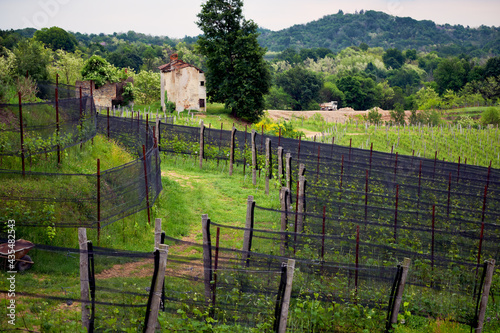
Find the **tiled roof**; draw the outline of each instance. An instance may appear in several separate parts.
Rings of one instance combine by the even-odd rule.
[[[192,67],[196,69],[200,72],[203,73],[203,71],[195,66],[187,63],[179,59],[174,59],[176,60],[172,60],[170,63],[157,67],[159,68],[161,72],[169,72],[189,67]]]

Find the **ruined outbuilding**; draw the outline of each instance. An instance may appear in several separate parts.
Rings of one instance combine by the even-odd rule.
[[[173,54],[170,58],[170,62],[159,67],[161,74],[161,104],[163,109],[165,109],[165,93],[166,91],[168,101],[174,102],[176,106],[176,111],[180,112],[186,110],[206,111],[206,95],[205,76],[204,72],[200,69],[179,59],[177,54]]]
[[[112,83],[108,83],[96,89],[95,82],[91,81],[76,81],[75,85],[76,89],[76,97],[78,97],[80,88],[81,87],[83,95],[90,95],[90,90],[92,93],[96,107],[105,108],[123,104],[124,97],[123,99],[124,86],[128,83],[133,83],[134,81],[132,77],[130,77],[125,80],[120,82]]]

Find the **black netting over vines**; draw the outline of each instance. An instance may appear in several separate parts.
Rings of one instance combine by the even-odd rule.
[[[90,97],[58,100],[59,120],[59,127],[55,119],[55,102],[22,105],[23,117],[27,119],[27,124],[23,124],[24,157],[29,160],[31,154],[60,150],[88,140],[99,134],[114,140],[134,156],[136,160],[114,168],[98,172],[97,168],[88,174],[62,174],[55,172],[36,172],[16,170],[0,169],[1,182],[6,186],[0,187],[0,198],[4,204],[0,210],[2,219],[9,220],[20,209],[27,211],[39,211],[41,214],[23,214],[22,218],[17,218],[19,226],[44,226],[48,225],[63,227],[101,227],[152,206],[162,189],[159,152],[154,137],[154,124],[149,124],[142,120],[98,115]],[[0,133],[2,138],[7,137],[9,144],[3,145],[6,155],[15,155],[21,157],[21,133],[19,124],[19,105],[0,106],[0,111],[10,116],[9,128]],[[42,193],[12,192],[8,183],[17,184],[22,180],[34,188],[44,188]],[[57,210],[68,212],[62,218],[43,218],[45,213]],[[30,147],[32,137],[35,143]],[[63,141],[63,137],[69,140]]]
[[[153,253],[125,251],[95,247],[90,251],[82,251],[78,249],[58,247],[36,244],[29,254],[34,264],[29,272],[48,274],[53,278],[43,283],[32,283],[32,274],[18,274],[16,280],[19,287],[16,291],[16,302],[19,307],[26,306],[42,321],[45,330],[59,330],[67,332],[74,332],[81,329],[81,311],[73,312],[75,308],[79,309],[82,303],[87,304],[90,312],[95,331],[125,331],[135,328],[140,332],[144,326],[145,317],[154,266],[154,257]],[[80,260],[81,255],[90,256],[94,259],[90,264],[95,274],[89,278],[94,282],[95,288],[88,301],[82,300],[81,295],[79,272]],[[34,327],[33,317],[23,314],[18,326]],[[56,307],[65,313],[61,318],[45,313],[48,307]],[[112,269],[116,265],[122,265],[141,272],[140,274],[124,271],[117,272]],[[4,314],[0,320],[1,327],[8,327],[6,322],[7,318]],[[4,259],[0,257],[0,262],[2,269]],[[1,290],[0,293],[7,294],[7,290]],[[53,265],[43,265],[48,261]],[[0,242],[7,242],[6,238]]]
[[[317,261],[319,268],[325,262],[333,262],[339,265],[353,266],[357,270],[366,265],[381,267],[391,267],[409,257],[412,261],[408,284],[412,307],[416,304],[421,304],[415,307],[419,313],[427,317],[449,317],[466,324],[473,325],[475,306],[478,296],[483,265],[477,265],[477,241],[475,252],[463,256],[468,244],[464,244],[442,232],[428,235],[432,240],[428,238],[429,248],[423,251],[421,246],[408,246],[410,238],[417,244],[422,241],[410,235],[414,234],[418,235],[424,231],[416,228],[401,228],[405,242],[396,244],[393,239],[378,239],[384,232],[383,227],[352,220],[344,221],[330,220],[326,217],[306,213],[300,214],[306,226],[314,226],[320,231],[315,234],[307,227],[304,233],[294,232],[297,214],[289,211],[280,211],[256,206],[252,243],[252,251],[267,253],[278,253],[293,258],[304,258]],[[274,221],[282,219],[287,223],[287,232],[269,231]],[[489,252],[483,246],[483,256],[490,259],[492,247],[490,242]],[[229,227],[235,230],[244,230],[243,228]]]
[[[279,253],[291,257],[353,265],[358,257],[358,265],[393,266],[404,258],[413,259],[405,298],[409,300],[409,310],[425,317],[446,318],[473,325],[484,259],[500,258],[500,171],[496,169],[410,156],[406,156],[314,142],[267,136],[256,133],[254,141],[257,153],[257,168],[265,173],[266,138],[271,140],[271,172],[276,190],[290,183],[290,207],[284,212],[258,206],[255,215],[255,226],[252,251],[269,255]],[[198,155],[200,151],[200,128],[181,128],[161,125],[160,149],[171,152]],[[230,159],[231,132],[204,128],[204,159]],[[251,168],[251,132],[235,132],[235,163],[246,163],[246,169]],[[291,158],[291,179],[285,179],[285,170],[278,170],[277,152],[279,146],[283,148],[283,160],[289,153]],[[305,187],[303,198],[297,196],[299,167],[304,164]],[[305,208],[303,213],[297,213],[297,200],[303,200]],[[280,219],[284,215],[286,229],[281,232]],[[298,219],[303,229],[296,232]],[[276,180],[281,173],[283,178]]]
[[[67,99],[78,98],[80,97],[79,90],[73,86],[65,84],[59,84],[57,85],[53,83],[49,82],[38,82],[37,85],[38,90],[35,96],[46,101],[56,101],[56,88],[57,90],[58,99]],[[90,91],[83,89],[82,92],[82,96],[90,96]]]
[[[274,322],[277,299],[283,272],[282,268],[287,264],[287,257],[251,252],[245,259],[246,252],[216,246],[216,236],[212,234],[210,251],[206,246],[193,243],[167,238],[167,243],[185,244],[211,254],[211,264],[183,260],[179,260],[175,257],[169,257],[169,264],[175,267],[173,275],[168,276],[170,281],[175,277],[179,280],[171,286],[179,286],[180,281],[186,280],[186,291],[182,293],[174,293],[166,290],[166,294],[183,296],[177,301],[186,305],[186,309],[205,306],[218,322],[249,327],[256,327],[261,324]],[[382,317],[387,313],[392,289],[397,271],[397,266],[388,267],[350,264],[296,258],[287,330],[307,331],[304,320],[310,325],[319,329],[330,327],[334,313],[341,313],[340,309],[327,309],[340,304],[348,303],[369,306]],[[219,227],[221,235],[234,232],[233,228],[213,223],[213,227]],[[301,316],[304,305],[311,308],[314,314],[307,312],[306,318]],[[377,331],[386,324],[379,317],[376,322]],[[209,270],[210,287],[206,290],[205,275]],[[174,314],[176,310],[175,306],[170,310]]]
[[[48,102],[17,105],[0,105],[0,113],[5,120],[0,128],[0,155],[14,155],[21,156],[23,151],[25,157],[64,149],[89,140],[96,135],[96,128],[95,121],[96,111],[90,97],[83,97],[60,100],[56,102]],[[21,149],[21,140],[23,140],[24,150]],[[22,113],[22,122],[20,116]]]

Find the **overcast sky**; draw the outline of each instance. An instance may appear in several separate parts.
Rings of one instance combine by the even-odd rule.
[[[195,23],[203,0],[70,0],[0,0],[0,29],[16,29],[30,27],[39,28],[57,26],[69,31],[85,33],[106,33],[134,31],[153,35],[168,36],[174,38],[198,35],[200,32]],[[418,20],[431,20],[439,24],[447,23],[475,27],[483,25],[500,27],[500,0],[494,0],[361,0],[342,1],[332,0],[244,0],[244,14],[246,18],[254,20],[259,26],[277,31],[298,24],[306,23],[330,14],[336,14],[340,9],[347,13],[353,13],[362,9],[382,11],[395,16],[411,17]]]

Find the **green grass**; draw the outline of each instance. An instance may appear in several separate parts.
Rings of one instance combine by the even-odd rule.
[[[232,177],[228,177],[228,169],[224,162],[220,163],[218,168],[216,161],[204,161],[203,169],[199,169],[198,160],[191,157],[163,155],[162,160],[162,169],[164,189],[156,208],[156,215],[163,218],[166,224],[164,229],[167,235],[178,238],[195,235],[193,240],[201,244],[201,214],[207,214],[211,221],[222,224],[244,227],[246,215],[246,204],[249,195],[253,195],[256,202],[262,204],[266,203],[277,208],[279,204],[279,199],[275,190],[271,196],[264,195],[264,178],[259,179],[256,188],[252,184],[250,169],[246,169],[247,174],[243,176],[243,166],[236,167]],[[232,234],[222,237],[222,246],[241,248],[243,239]]]

